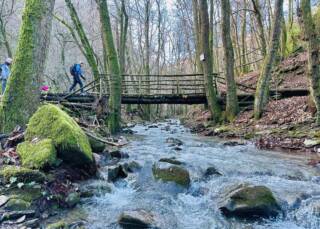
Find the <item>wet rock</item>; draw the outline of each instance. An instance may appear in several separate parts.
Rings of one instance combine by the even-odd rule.
[[[225,146],[233,146],[244,145],[246,144],[242,141],[228,141],[222,144]]]
[[[158,128],[158,125],[152,124],[154,125],[149,125],[148,128],[150,129],[154,128]]]
[[[208,167],[205,172],[204,174],[204,178],[209,178],[211,176],[216,175],[220,176],[222,175],[215,167],[211,166],[212,167]]]
[[[74,192],[72,193],[71,193],[66,197],[65,201],[68,207],[71,208],[75,207],[80,201],[80,193]]]
[[[180,165],[184,164],[184,163],[178,160],[175,159],[177,158],[172,157],[174,158],[163,158],[158,161],[161,162],[165,162],[176,165]]]
[[[94,138],[90,136],[88,136],[89,141],[91,148],[94,153],[102,153],[106,147],[106,146],[103,142],[99,141]]]
[[[109,154],[112,158],[116,158],[121,159],[129,158],[129,155],[126,153],[122,152],[118,150],[114,150],[114,151],[109,152]]]
[[[264,186],[248,186],[240,186],[233,190],[227,194],[226,199],[220,209],[225,216],[230,217],[234,217],[252,220],[260,218],[268,218],[277,216],[281,210],[279,205],[273,195],[270,189]]]
[[[14,177],[15,180],[16,178],[16,182],[21,182],[25,183],[36,182],[40,183],[44,182],[46,178],[44,174],[37,170],[33,170],[31,169],[14,166],[4,166],[0,171],[0,177],[3,181],[4,183],[8,183],[10,182],[10,178]]]
[[[131,129],[123,129],[122,132],[124,134],[132,135],[136,132]]]
[[[35,215],[35,211],[31,210],[27,210],[29,211],[12,211],[3,213],[0,219],[0,222],[11,220],[16,220],[24,216],[26,216],[28,218],[34,217]]]
[[[4,195],[0,195],[0,207],[1,207],[7,203],[10,198],[10,197]]]
[[[126,211],[121,214],[118,220],[119,225],[123,228],[126,229],[134,229],[151,228],[155,225],[155,221],[154,216],[150,213],[144,210],[136,210],[132,211]]]
[[[182,148],[178,146],[175,146],[173,149],[176,151],[182,151]]]
[[[173,182],[184,187],[188,187],[190,184],[190,177],[189,172],[185,169],[183,167],[164,162],[154,163],[152,170],[153,172],[153,176],[157,179],[159,179],[166,182]]]
[[[171,147],[172,146],[179,146],[183,145],[183,142],[180,140],[176,138],[167,138],[166,141],[166,143],[169,143]]]
[[[141,169],[142,167],[139,163],[135,161],[132,161],[128,163],[125,163],[122,165],[125,171],[129,173],[133,173]]]
[[[6,204],[4,208],[5,210],[16,211],[23,211],[29,209],[31,205],[31,203],[20,199],[15,199],[13,198],[9,200]]]
[[[98,183],[100,184],[92,184],[85,186],[83,186],[80,190],[80,197],[82,198],[86,198],[94,196],[101,196],[107,193],[111,193],[112,192],[112,188],[107,184],[103,183]]]
[[[126,178],[128,175],[126,171],[124,169],[122,165],[117,165],[119,166],[112,166],[108,168],[108,181],[111,182],[115,182],[116,180]]]

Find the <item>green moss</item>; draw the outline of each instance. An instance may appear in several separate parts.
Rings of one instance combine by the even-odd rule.
[[[6,183],[10,182],[10,178],[13,177],[17,178],[16,182],[24,182],[22,183],[36,182],[41,183],[45,181],[45,175],[39,171],[37,170],[33,170],[26,168],[19,167],[13,166],[6,166],[0,170],[0,178],[3,179],[4,183]]]
[[[58,222],[51,224],[47,225],[46,229],[64,229],[68,228],[67,224],[63,221],[58,221]]]
[[[292,26],[287,29],[288,31],[288,35],[286,45],[287,54],[289,55],[295,52],[299,47],[301,43],[300,39],[301,35],[301,31],[300,27],[297,23],[293,23]]]
[[[56,162],[56,150],[54,146],[53,141],[50,139],[45,139],[38,142],[25,142],[18,145],[17,150],[22,162],[22,166],[33,169],[42,169],[48,166],[54,166]]]
[[[81,165],[91,163],[93,162],[93,157],[91,148],[89,142],[88,138],[79,126],[68,114],[63,111],[58,107],[54,105],[45,105],[40,107],[36,113],[32,117],[29,122],[25,137],[29,141],[35,138],[45,139],[46,138],[52,139],[57,150],[58,156],[60,158],[67,163],[74,165]]]
[[[11,199],[6,203],[5,208],[6,210],[15,211],[20,211],[27,210],[29,207],[30,209],[31,203],[24,200],[19,199],[15,199],[13,198]]]
[[[34,201],[42,197],[42,191],[41,187],[27,187],[25,186],[20,189],[18,188],[13,189],[9,189],[7,195],[10,195],[11,198],[20,199],[25,201],[30,202]]]
[[[254,206],[269,205],[277,205],[277,203],[271,191],[267,188],[263,186],[257,186],[253,187],[248,187],[241,190],[234,195],[231,199],[235,201],[237,205],[244,205],[254,207]]]
[[[179,166],[172,165],[167,163],[161,163],[159,164],[155,164],[152,169],[154,177],[157,179],[161,179],[162,181],[169,182],[174,182],[182,186],[187,187],[190,185],[190,177],[188,171]]]

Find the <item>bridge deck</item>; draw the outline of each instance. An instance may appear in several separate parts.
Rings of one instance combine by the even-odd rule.
[[[122,95],[122,104],[206,104],[207,100],[205,94],[201,93],[196,94],[189,94],[179,95],[175,94],[143,95]],[[68,94],[60,93],[57,94],[50,93],[42,95],[42,99],[46,101],[65,101],[75,103],[94,103],[98,96],[96,94],[78,95],[72,95],[67,98]],[[294,89],[288,89],[270,90],[270,96],[278,96],[278,98],[286,98],[296,96],[305,96],[309,94],[309,90],[300,88]],[[247,105],[253,102],[254,98],[254,94],[250,93],[241,93],[237,95],[241,105]],[[225,95],[221,95],[219,99],[220,104],[225,104]],[[104,97],[109,97],[109,95],[104,95]]]

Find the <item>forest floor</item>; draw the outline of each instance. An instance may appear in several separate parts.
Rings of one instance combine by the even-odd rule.
[[[191,127],[192,131],[207,136],[217,136],[231,141],[236,139],[235,144],[241,140],[252,141],[258,148],[265,149],[279,150],[289,152],[301,152],[315,154],[310,164],[316,164],[320,162],[320,156],[317,154],[320,153],[320,128],[315,125],[314,115],[316,110],[308,96],[301,96],[277,100],[271,98],[266,107],[263,117],[257,121],[253,119],[253,110],[242,111],[232,123],[216,127],[210,121],[210,115],[209,111],[196,108],[190,111],[184,121],[187,126]],[[271,84],[273,89],[296,88],[308,88],[309,84],[306,72],[307,64],[307,57],[306,53],[299,53],[281,62],[274,72]],[[259,74],[258,72],[252,72],[239,78],[237,81],[248,86],[255,88]],[[223,91],[223,85],[219,85]]]

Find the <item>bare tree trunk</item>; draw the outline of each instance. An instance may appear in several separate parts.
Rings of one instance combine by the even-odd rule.
[[[259,0],[251,0],[253,5],[255,15],[259,32],[259,36],[261,44],[262,55],[265,57],[267,53],[267,44],[265,36],[265,32],[263,22],[261,10],[260,4]]]
[[[263,110],[267,103],[269,94],[269,82],[271,78],[272,74],[272,70],[275,60],[279,46],[279,42],[281,33],[281,25],[283,10],[283,0],[276,0],[275,7],[275,12],[273,21],[272,32],[269,48],[270,49],[269,53],[265,57],[264,63],[257,85],[254,104],[254,115],[255,119],[259,119],[262,116]]]
[[[221,118],[221,110],[219,104],[218,106],[217,97],[217,93],[214,86],[213,87],[212,68],[212,53],[210,52],[209,43],[209,22],[208,9],[207,0],[200,0],[200,4],[199,8],[201,23],[201,34],[200,32],[201,39],[200,44],[201,42],[201,48],[203,53],[205,57],[205,59],[202,64],[203,64],[203,70],[205,82],[205,89],[208,102],[208,105],[212,115],[213,119],[215,122],[219,122]]]
[[[111,133],[116,133],[120,130],[121,114],[121,105],[122,83],[122,77],[121,79],[118,57],[114,43],[112,31],[109,14],[108,6],[106,0],[96,0],[98,5],[98,9],[100,16],[100,20],[102,28],[103,39],[103,43],[106,50],[106,57],[107,57],[105,65],[106,65],[109,71],[110,75],[110,96],[109,100],[110,114],[108,118],[108,126]]]
[[[222,37],[224,49],[225,71],[226,77],[227,91],[226,112],[226,116],[227,120],[232,121],[236,116],[239,110],[238,100],[237,95],[236,86],[234,76],[234,54],[232,42],[230,34],[231,33],[230,28],[230,13],[231,9],[229,0],[221,0],[222,23]]]
[[[71,1],[72,0],[65,0],[65,1],[70,13],[70,16],[74,25],[83,47],[84,53],[87,61],[90,66],[93,76],[94,80],[99,80],[100,76],[99,75],[99,70],[97,60],[96,60],[94,51],[84,30],[82,24],[75,8]]]
[[[11,75],[3,98],[0,109],[1,125],[1,130],[5,132],[11,131],[16,125],[19,125],[25,127],[30,117],[37,109],[40,104],[40,88],[44,70],[50,39],[52,20],[52,13],[54,8],[55,0],[40,1],[26,0],[25,3],[25,8],[23,13],[23,17],[19,40]]]
[[[202,67],[202,65],[200,61],[201,48],[200,41],[200,22],[198,2],[200,0],[192,0],[193,13],[194,35],[196,46],[196,52],[195,56],[196,70],[198,73],[202,73],[203,72]]]
[[[301,19],[302,29],[308,41],[308,75],[309,75],[311,95],[317,109],[316,122],[320,126],[320,67],[319,56],[320,58],[319,51],[319,41],[317,38],[317,32],[315,28],[315,24],[313,20],[311,11],[310,0],[301,0],[301,4],[299,12]]]

